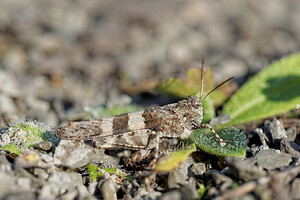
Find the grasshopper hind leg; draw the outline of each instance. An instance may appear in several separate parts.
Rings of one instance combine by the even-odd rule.
[[[209,128],[211,131],[219,141],[221,146],[224,146],[229,142],[231,141],[227,140],[223,140],[216,132],[209,124],[201,124],[200,128]]]

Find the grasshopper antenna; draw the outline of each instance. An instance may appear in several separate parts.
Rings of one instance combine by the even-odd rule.
[[[202,97],[203,91],[203,72],[204,64],[204,60],[202,60],[201,73],[201,85],[200,98]]]
[[[233,77],[231,77],[221,83],[212,90],[207,94],[205,96],[201,101],[203,102],[209,94],[210,94],[218,88],[227,82],[235,78]],[[203,81],[202,79],[202,83],[203,85]],[[202,88],[203,90],[203,87]],[[202,95],[202,92],[201,93]]]

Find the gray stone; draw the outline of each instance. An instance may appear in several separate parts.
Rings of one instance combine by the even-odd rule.
[[[294,141],[296,139],[297,135],[297,127],[293,126],[295,127],[291,127],[287,129],[286,134],[288,138],[290,141]]]
[[[90,183],[88,187],[88,191],[92,194],[94,194],[95,193],[97,188],[98,182],[94,180],[94,181]]]
[[[1,93],[14,97],[18,97],[20,95],[20,91],[18,83],[16,77],[12,74],[1,70],[0,73],[0,93]]]
[[[0,165],[1,169],[0,167],[1,170],[3,166],[6,166],[11,167],[11,163],[9,162],[5,156],[1,155],[0,156]]]
[[[40,198],[44,199],[51,198],[55,198],[68,192],[75,190],[78,185],[82,185],[82,178],[80,174],[78,173],[72,172],[68,172],[52,171],[49,178],[47,182],[42,188],[40,192]]]
[[[87,191],[85,186],[83,185],[79,185],[77,186],[78,196],[78,200],[96,200],[97,198],[88,191]]]
[[[253,163],[248,160],[243,160],[239,158],[231,157],[225,157],[225,161],[226,161],[228,166],[229,166],[231,172],[235,177],[243,180],[246,181],[254,180],[260,177],[268,175],[267,174],[267,172],[262,169],[264,168],[255,166]]]
[[[187,176],[185,175],[180,171],[176,169],[174,170],[172,170],[168,175],[168,181],[167,179],[168,188],[179,188],[181,184],[182,185],[188,183],[186,182]]]
[[[163,194],[160,198],[162,200],[182,200],[182,199],[180,191],[176,190],[172,190],[174,191],[170,191]]]
[[[45,151],[49,151],[52,147],[52,143],[49,141],[42,141],[42,142],[34,144],[35,145],[31,145],[35,148],[38,149]]]
[[[286,166],[289,166],[289,164],[292,160],[292,159],[291,155],[284,153],[280,153],[280,152],[273,149],[262,149],[262,150],[258,152],[255,156],[255,158],[257,162],[258,165],[266,169],[274,169]]]
[[[194,159],[190,156],[188,156],[186,160],[182,163],[180,165],[177,169],[178,170],[187,178],[188,176],[190,165],[191,167],[194,163],[195,165],[195,163]]]
[[[287,138],[286,132],[284,128],[283,124],[281,120],[274,119],[273,121],[266,120],[264,126],[264,131],[267,135],[268,134],[270,133],[273,140],[278,139]]]
[[[57,198],[58,194],[54,193],[53,188],[54,187],[50,184],[44,184],[39,193],[39,198],[42,199],[47,199],[52,200],[53,198],[53,200]]]
[[[15,103],[14,102],[12,98],[7,95],[3,94],[0,93],[0,106],[1,112],[6,113],[15,113],[17,112],[17,108]]]
[[[206,164],[204,163],[198,162],[200,163],[196,163],[191,166],[191,170],[193,173],[193,174],[197,175],[201,175],[206,172]]]
[[[42,100],[34,96],[28,96],[25,100],[26,106],[28,110],[28,113],[27,113],[31,118],[35,118],[49,125],[50,126],[57,126],[58,122],[58,120],[56,114],[51,110],[51,106],[49,102],[44,100]]]
[[[0,199],[2,199],[10,197],[14,197],[20,193],[27,192],[33,192],[37,190],[37,188],[41,187],[43,183],[43,182],[39,180],[27,171],[23,169],[21,169],[14,171],[11,170],[11,166],[10,168],[6,167],[8,166],[7,164],[5,168],[3,163],[0,166]]]
[[[38,179],[46,181],[48,179],[49,175],[49,174],[45,169],[39,168],[34,168],[33,171],[33,175],[35,175]]]
[[[188,200],[191,199],[191,200],[194,199],[198,199],[199,197],[199,195],[195,187],[189,184],[185,184],[187,185],[183,185],[182,188],[181,186],[179,190],[181,194],[182,199]]]
[[[98,149],[91,146],[82,142],[77,142],[66,140],[61,140],[61,141],[57,147],[56,146],[54,157],[54,164],[59,166],[63,166],[73,168],[78,168],[84,166],[89,163],[94,162],[100,162],[104,164],[105,165],[113,166],[117,166],[119,162],[119,159],[114,157],[110,156],[104,154],[105,149]]]
[[[217,73],[214,74],[216,75],[215,77],[218,83],[219,82],[223,80],[227,77],[232,77],[232,76],[236,77],[239,76],[244,76],[247,74],[248,70],[246,65],[244,61],[237,59],[228,59],[226,58],[221,60],[217,67],[218,67]]]
[[[20,192],[11,193],[6,195],[6,196],[0,199],[7,200],[13,200],[28,199],[28,200],[31,199],[36,199],[36,195],[35,192],[24,191],[20,191]]]
[[[214,181],[217,185],[228,182],[231,183],[233,182],[231,178],[227,176],[216,170],[210,170],[206,172],[206,176],[207,175],[213,176],[212,177]]]
[[[15,185],[16,177],[14,177],[12,173],[8,173],[2,169],[2,165],[0,165],[1,169],[0,167],[0,199],[2,199],[6,196],[12,193],[19,192],[23,191],[22,190],[22,188],[19,188],[16,184]]]
[[[79,194],[80,193],[76,190],[72,190],[60,196],[60,199],[65,200],[77,199],[77,198]]]
[[[300,199],[300,189],[299,191],[300,185],[300,178],[295,178],[297,179],[294,179],[291,185],[291,191],[290,198],[293,199]]]
[[[15,169],[24,168],[30,168],[37,167],[44,168],[48,168],[51,166],[44,161],[43,161],[39,155],[39,154],[36,153],[32,151],[26,150],[16,158],[13,164],[13,168]]]
[[[105,200],[117,200],[117,195],[116,186],[111,177],[106,177],[105,179],[100,182],[98,186],[100,191],[102,195],[102,198]]]
[[[175,190],[170,191],[163,194],[159,199],[164,200],[179,200],[183,199],[186,200],[190,200],[199,199],[199,196],[196,189],[192,185],[188,184],[184,184],[186,185],[183,185],[179,188]]]

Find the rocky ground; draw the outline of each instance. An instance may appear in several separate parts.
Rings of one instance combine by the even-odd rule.
[[[145,107],[170,103],[175,100],[158,94],[154,90],[155,85],[171,77],[184,77],[184,73],[189,67],[198,66],[204,58],[205,63],[213,68],[217,83],[231,76],[236,76],[235,82],[240,85],[274,60],[300,50],[300,3],[294,0],[282,1],[235,0],[219,1],[140,1],[136,0],[124,1],[111,0],[95,1],[2,0],[0,10],[0,115],[1,145],[5,144],[11,127],[20,122],[29,121],[40,126],[55,138],[55,129],[68,121],[87,119],[94,108],[104,105],[108,107],[132,103]],[[0,199],[7,199],[117,199],[197,199],[202,186],[208,186],[203,198],[231,199],[235,198],[248,199],[299,199],[300,175],[298,138],[299,128],[299,112],[292,123],[287,124],[283,116],[283,123],[274,119],[250,126],[242,127],[247,136],[248,144],[246,159],[242,160],[235,158],[222,158],[196,151],[178,168],[166,174],[157,174],[154,181],[150,179],[151,173],[145,169],[134,170],[123,165],[130,156],[130,151],[108,151],[93,148],[83,143],[75,143],[63,140],[54,144],[43,142],[36,144],[18,157],[6,151],[1,151],[0,162]],[[92,180],[86,166],[89,162],[104,168],[112,167],[121,171],[113,172],[104,169],[102,177]]]

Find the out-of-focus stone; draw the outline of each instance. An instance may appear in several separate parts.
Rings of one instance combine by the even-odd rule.
[[[110,156],[104,154],[105,149],[98,149],[91,146],[82,142],[77,142],[65,140],[62,140],[56,148],[54,156],[54,164],[59,166],[63,166],[73,168],[78,168],[84,166],[89,163],[94,162],[100,162],[107,166],[117,166],[119,162],[119,159],[114,157]]]
[[[290,165],[289,164],[292,160],[292,158],[290,154],[279,152],[273,149],[262,149],[256,154],[255,158],[257,162],[258,165],[266,169],[274,169],[286,166]]]

